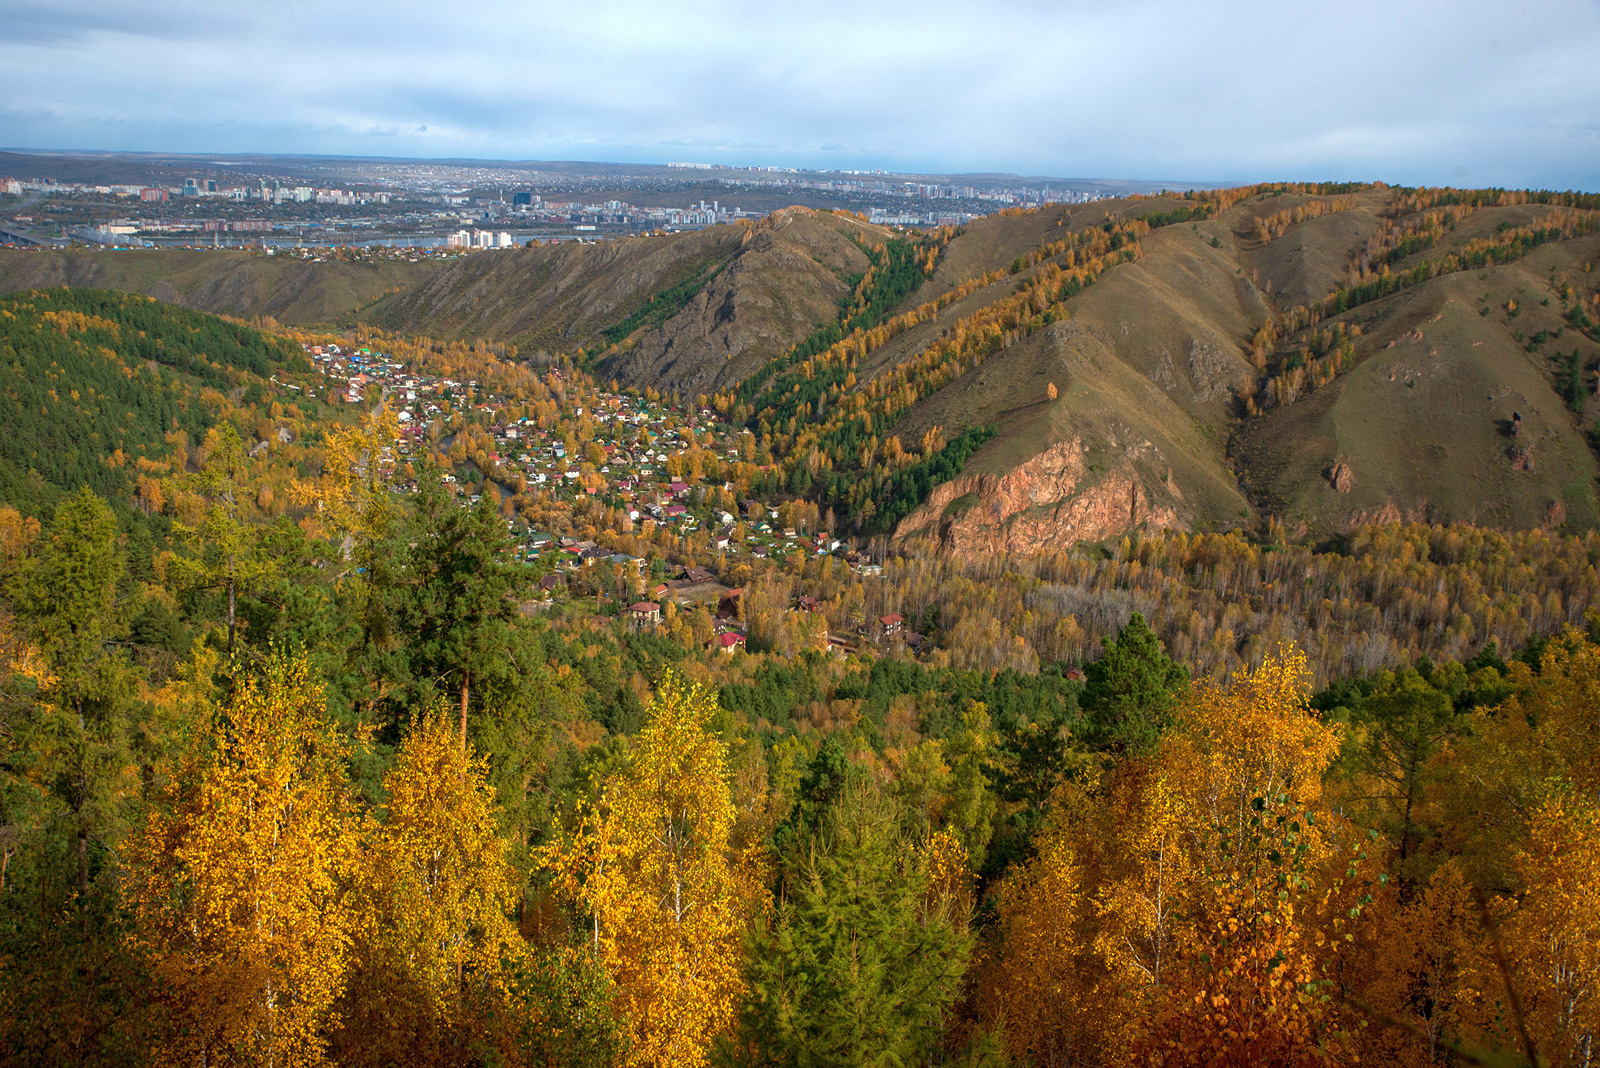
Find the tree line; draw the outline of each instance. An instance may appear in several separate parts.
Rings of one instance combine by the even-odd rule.
[[[808,564],[747,608],[754,649],[731,657],[671,630],[653,635],[576,604],[546,617],[518,611],[535,575],[512,563],[506,527],[490,507],[459,508],[432,478],[409,503],[386,493],[358,427],[331,434],[323,476],[301,488],[317,520],[305,526],[239,522],[234,447],[219,440],[197,489],[214,509],[158,568],[133,561],[127,526],[91,492],[69,497],[39,524],[3,518],[5,676],[0,684],[0,1048],[16,1063],[695,1064],[1433,1062],[1441,1048],[1579,1064],[1596,1028],[1593,883],[1600,870],[1594,689],[1600,651],[1582,629],[1595,553],[1584,539],[1419,527],[1359,531],[1339,554],[1256,545],[1235,536],[1165,536],[966,578],[907,557],[868,584]],[[924,661],[890,643],[861,658],[770,651],[801,588],[859,616],[894,607],[938,646]],[[1092,649],[998,665],[1065,581],[1109,595]],[[1305,620],[1210,662],[1176,639],[1185,596]],[[1317,643],[1309,660],[1291,639],[1341,633],[1310,600],[1425,642],[1349,668]],[[1497,647],[1459,629],[1450,601],[1524,621]],[[1006,621],[988,637],[983,605]]]

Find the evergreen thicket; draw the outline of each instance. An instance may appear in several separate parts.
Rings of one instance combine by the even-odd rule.
[[[105,497],[124,498],[135,480],[138,460],[164,454],[175,431],[198,443],[218,421],[231,393],[242,399],[277,371],[307,372],[309,366],[302,350],[254,329],[131,294],[66,288],[0,297],[0,367],[6,371],[0,391],[0,419],[9,431],[0,437],[0,498],[31,511],[82,485]]]

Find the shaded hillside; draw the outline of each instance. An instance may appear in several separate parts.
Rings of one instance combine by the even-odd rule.
[[[865,269],[868,259],[851,235],[882,241],[887,232],[847,217],[788,208],[752,226],[720,226],[703,231],[584,244],[568,243],[455,259],[418,285],[379,304],[366,317],[388,330],[421,331],[440,336],[470,335],[512,341],[523,347],[600,352],[600,376],[690,396],[738,379],[799,341],[837,313],[839,300],[850,291],[850,276]]]
[[[435,264],[384,260],[372,262],[312,261],[240,250],[156,249],[106,251],[41,251],[0,249],[0,293],[65,286],[122,290],[208,312],[248,318],[271,317],[287,325],[334,324],[397,287],[409,287],[437,268]]]

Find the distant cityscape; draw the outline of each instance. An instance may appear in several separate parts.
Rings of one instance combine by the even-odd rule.
[[[133,162],[120,177],[145,180],[76,180],[59,173],[0,177],[0,245],[345,244],[460,250],[504,248],[521,244],[695,229],[759,217],[788,202],[850,210],[891,228],[957,225],[1000,210],[1054,203],[1082,203],[1121,193],[1089,183],[1010,184],[1003,179],[959,180],[869,172],[827,172],[675,162],[659,167],[541,170],[529,167],[361,161],[301,161],[297,176],[270,159],[246,165],[221,160],[201,162],[181,178],[174,163]],[[27,161],[38,172],[47,162],[9,153],[0,163]],[[700,194],[671,203],[673,192]]]

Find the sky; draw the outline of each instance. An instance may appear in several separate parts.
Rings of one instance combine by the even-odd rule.
[[[1600,0],[1343,0],[1339,3],[1112,0],[875,3],[870,0],[543,3],[539,0],[266,0],[0,0],[0,147],[12,148],[729,164],[1212,182],[1311,179],[1600,190]]]

